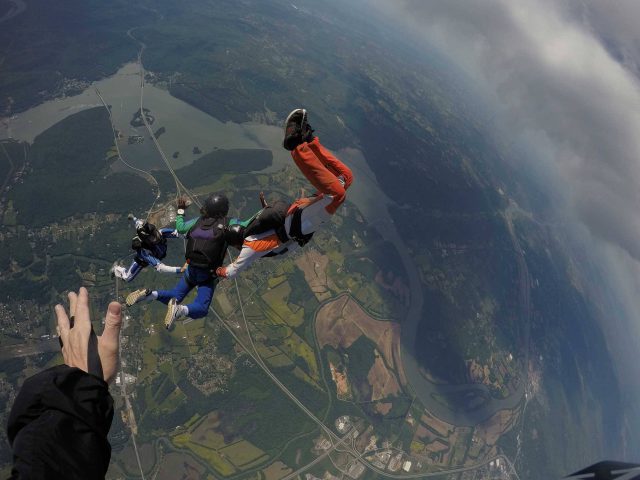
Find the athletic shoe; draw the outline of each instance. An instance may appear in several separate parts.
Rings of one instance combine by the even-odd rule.
[[[180,317],[180,309],[175,298],[169,300],[166,314],[164,319],[164,323],[167,330],[171,327],[175,320]]]
[[[287,117],[285,121],[283,145],[284,148],[290,151],[294,150],[303,140],[302,136],[304,132],[304,126],[306,123],[307,114],[305,109],[298,108],[292,111]]]
[[[301,125],[301,134],[302,142],[312,142],[315,137],[313,134],[314,131],[308,122],[308,115],[306,110]]]
[[[122,266],[114,265],[111,270],[111,274],[113,278],[114,277],[121,279],[124,279],[126,275],[127,270],[126,268]]]
[[[139,302],[144,300],[151,294],[151,290],[147,289],[139,289],[127,295],[125,302],[128,307],[130,307]]]
[[[313,135],[314,131],[309,124],[305,122],[303,126],[302,141],[305,142],[311,142],[314,140],[315,136]]]

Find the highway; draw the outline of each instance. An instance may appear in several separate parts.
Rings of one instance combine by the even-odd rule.
[[[349,434],[341,438],[336,434],[311,412],[270,370],[259,355],[255,347],[244,312],[243,304],[236,281],[236,288],[245,329],[247,333],[251,347],[250,349],[238,336],[231,326],[226,323],[214,309],[210,306],[210,310],[234,338],[237,343],[247,352],[269,377],[280,389],[284,393],[312,420],[328,435],[333,442],[336,442],[331,450],[325,454],[323,458],[327,456],[349,437]],[[439,472],[406,474],[397,474],[389,473],[377,467],[363,457],[371,452],[363,453],[358,452],[353,446],[349,446],[347,453],[351,454],[355,459],[361,461],[367,468],[384,477],[397,479],[418,478],[435,477],[455,473],[460,473],[476,469],[487,465],[492,461],[498,458],[502,458],[510,464],[507,458],[502,455],[495,456],[475,465],[444,470]],[[296,471],[298,475],[309,468],[316,464],[320,460],[316,459],[300,469]],[[288,475],[286,478],[293,478]]]
[[[324,453],[319,456],[311,462],[297,470],[281,478],[280,480],[291,480],[310,468],[319,463],[336,450],[339,445],[352,437],[352,434],[355,429],[351,429],[348,433],[344,435],[340,441],[336,443]]]
[[[108,113],[114,138],[114,142],[119,160],[127,167],[141,174],[146,178],[154,185],[156,192],[155,198],[148,211],[147,218],[148,218],[154,207],[161,195],[161,193],[158,182],[150,172],[143,170],[132,165],[125,161],[121,153],[120,147],[119,147],[117,131],[114,123],[111,110],[102,96],[99,90],[96,87],[95,91]]]
[[[145,72],[142,60],[142,56],[146,48],[146,44],[135,37],[132,33],[132,28],[127,33],[128,36],[136,41],[140,46],[140,50],[138,54],[138,63],[140,70],[140,100],[139,107],[140,115],[147,130],[158,152],[173,178],[175,182],[177,191],[176,194],[176,198],[182,193],[187,194],[191,200],[199,206],[201,205],[198,200],[182,183],[179,179],[176,174],[158,141],[150,125],[147,120],[144,110],[144,100]]]
[[[129,425],[131,432],[131,437],[135,455],[136,457],[142,480],[145,480],[145,478],[138,450],[136,441],[137,427],[134,412],[127,393],[126,387],[125,374],[122,361],[122,348],[119,348],[118,353],[119,358],[118,359],[120,370],[121,394],[125,404],[125,408],[129,421]],[[119,280],[116,276],[115,281],[115,289],[116,299],[119,298]]]

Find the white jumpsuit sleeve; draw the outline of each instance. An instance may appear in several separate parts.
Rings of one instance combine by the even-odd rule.
[[[242,271],[246,269],[257,260],[269,252],[270,251],[256,251],[245,245],[243,245],[240,253],[234,262],[226,266],[226,278],[232,278]]]

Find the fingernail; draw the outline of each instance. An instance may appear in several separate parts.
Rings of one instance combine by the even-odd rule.
[[[109,304],[108,308],[108,312],[113,315],[119,315],[121,312],[121,304],[116,302],[113,302]]]

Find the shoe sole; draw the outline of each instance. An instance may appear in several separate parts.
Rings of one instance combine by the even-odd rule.
[[[286,126],[289,122],[291,118],[296,112],[301,111],[302,111],[303,115],[303,119],[306,115],[306,109],[300,108],[296,108],[290,112],[286,118],[284,124],[285,132],[286,134]]]
[[[141,296],[136,296],[134,299],[133,296],[136,292],[133,292],[127,296],[125,300],[125,303],[127,307],[130,307],[136,304],[140,300]],[[130,299],[131,297],[132,301],[130,303]]]
[[[307,114],[306,109],[300,108],[296,108],[289,113],[285,120],[283,127],[284,133],[284,137],[282,142],[282,146],[286,149],[288,150],[292,150],[293,149],[287,147],[286,145],[287,133],[287,126],[292,117],[298,112],[302,112],[302,122],[305,119]]]
[[[172,299],[168,305],[168,308],[164,320],[165,327],[168,331],[172,325],[174,321],[174,316],[176,308],[176,302]]]

